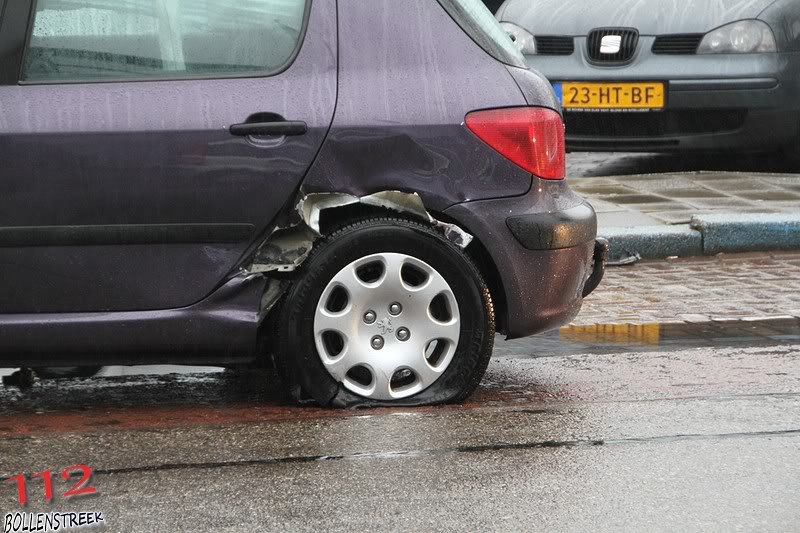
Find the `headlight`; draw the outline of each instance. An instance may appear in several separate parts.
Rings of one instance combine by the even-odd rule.
[[[697,52],[699,54],[724,54],[747,53],[776,52],[777,48],[775,37],[771,29],[765,22],[757,20],[744,20],[721,27],[706,34],[699,46]]]
[[[509,35],[511,39],[523,55],[529,55],[536,54],[536,48],[535,39],[533,35],[524,29],[512,23],[506,22],[501,22],[500,24]]]

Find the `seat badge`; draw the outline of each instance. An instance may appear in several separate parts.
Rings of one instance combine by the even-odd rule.
[[[618,35],[608,35],[601,38],[600,54],[616,54],[620,52],[622,43],[622,37]]]

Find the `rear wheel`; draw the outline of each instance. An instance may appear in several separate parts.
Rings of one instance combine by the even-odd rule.
[[[425,225],[398,218],[376,218],[354,223],[335,231],[319,243],[304,265],[300,276],[289,290],[278,321],[276,360],[296,399],[311,398],[324,405],[414,405],[460,401],[472,393],[485,372],[493,346],[494,317],[490,294],[479,272],[462,250]]]

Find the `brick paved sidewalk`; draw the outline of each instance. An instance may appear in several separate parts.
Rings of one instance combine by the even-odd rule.
[[[664,334],[666,325],[677,333],[706,329],[711,336],[726,328],[732,330],[742,324],[778,324],[800,326],[800,252],[742,254],[650,261],[624,267],[609,267],[601,286],[585,300],[581,313],[571,325],[562,329],[562,336],[593,334],[611,332],[611,337],[626,336],[645,338]]]

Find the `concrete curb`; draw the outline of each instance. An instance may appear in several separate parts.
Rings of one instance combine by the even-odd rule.
[[[638,255],[645,259],[660,259],[673,256],[683,257],[723,253],[800,250],[800,214],[708,214],[693,216],[689,225],[671,225],[624,227],[607,227],[598,229],[599,235],[609,240],[611,260]]]
[[[786,336],[800,336],[800,317],[786,315],[784,316],[728,318],[713,318],[703,317],[697,321],[684,321],[678,320],[647,323],[618,323],[583,325],[571,324],[560,329],[561,340],[585,343],[607,343],[653,345],[698,338],[717,341],[726,339],[761,338],[784,340]]]
[[[703,240],[700,232],[685,225],[679,225],[669,226],[612,227],[601,228],[597,233],[609,241],[609,255],[612,260],[636,255],[646,259],[658,259],[673,256],[690,256],[703,255]]]
[[[703,250],[705,254],[774,250],[800,250],[800,214],[708,214],[692,216],[690,227],[700,232],[703,237]]]

